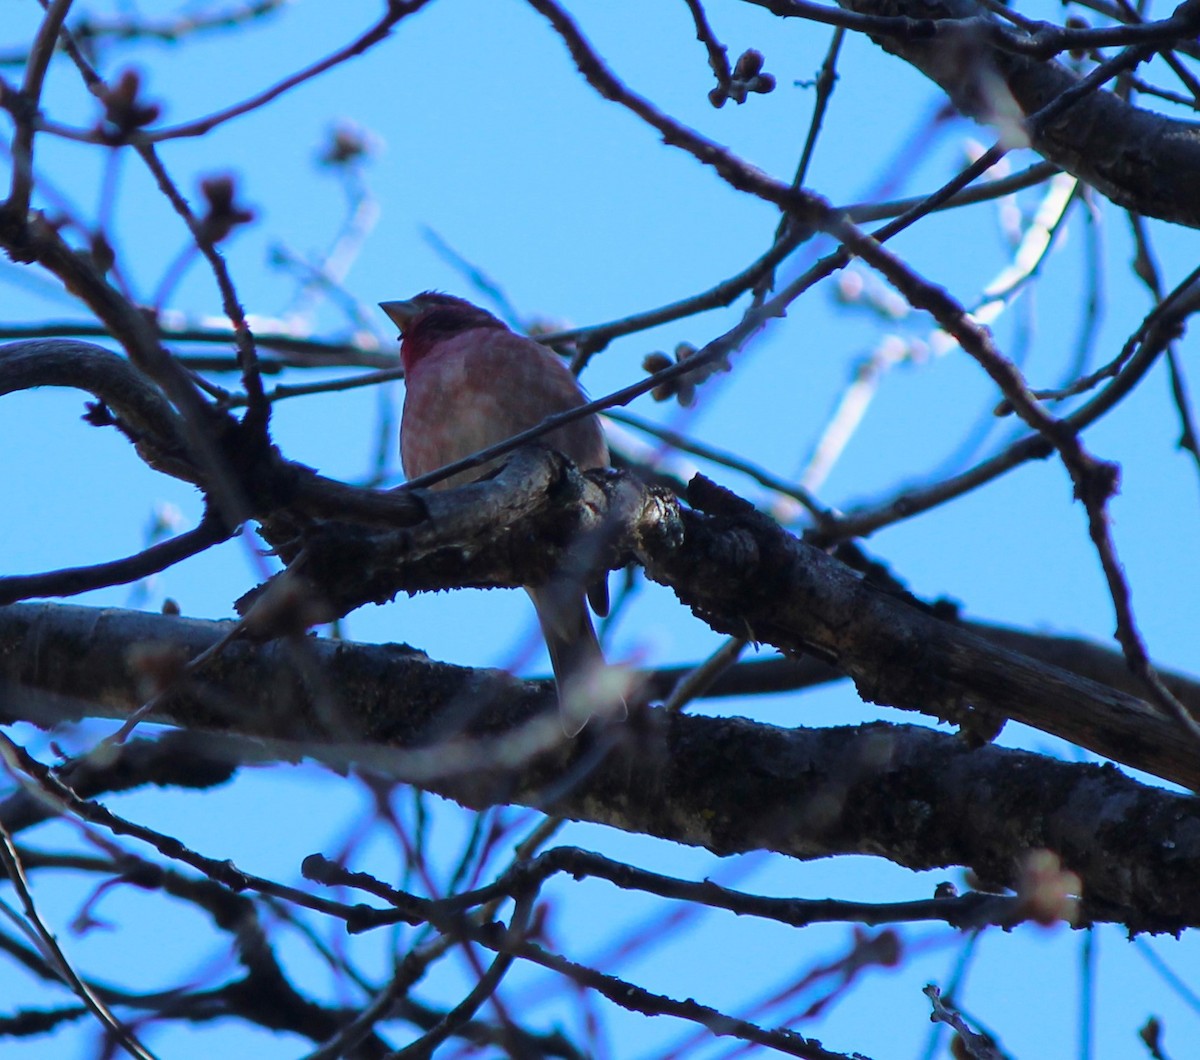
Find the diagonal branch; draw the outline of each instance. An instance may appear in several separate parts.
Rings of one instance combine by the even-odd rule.
[[[1046,159],[1088,183],[1117,204],[1146,215],[1193,227],[1200,227],[1200,126],[1143,110],[1106,91],[1098,91],[1075,103],[1069,112],[1054,121],[1026,128],[1032,147]],[[992,20],[974,0],[841,0],[843,8],[867,15],[905,16],[911,19],[961,20],[965,25],[956,40],[939,21],[938,33],[923,40],[916,35],[875,37],[881,47],[905,60],[941,87],[962,113],[981,120],[993,120],[1004,107],[996,92],[1007,92],[1021,115],[1029,116],[1080,85],[1081,77],[1056,61],[1032,58],[1000,47],[973,23],[977,19]],[[1195,0],[1181,6],[1179,17],[1195,19]],[[1195,29],[1180,35],[1185,41],[1195,37]]]

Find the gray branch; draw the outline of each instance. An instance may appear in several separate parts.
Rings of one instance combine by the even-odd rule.
[[[628,723],[574,742],[561,738],[551,687],[498,673],[447,666],[406,647],[354,645],[304,638],[259,645],[236,641],[187,688],[163,700],[156,721],[226,735],[228,752],[245,760],[315,758],[343,767],[352,764],[387,772],[476,808],[511,802],[730,854],[762,848],[805,859],[842,854],[870,854],[916,870],[965,865],[987,882],[1011,886],[1021,854],[1032,848],[1053,848],[1084,881],[1084,916],[1122,922],[1133,930],[1175,930],[1200,924],[1200,902],[1193,884],[1200,867],[1200,827],[1194,799],[1138,784],[1114,768],[1066,763],[918,728],[880,724],[819,730],[777,728],[734,718],[704,718],[636,710]],[[147,657],[193,657],[228,632],[229,624],[61,605],[16,605],[0,610],[0,717],[41,722],[84,716],[125,717],[142,702]]]
[[[1027,129],[1033,149],[1051,162],[1099,190],[1118,205],[1145,215],[1200,228],[1200,125],[1169,118],[1126,102],[1109,90],[1092,91],[1051,121]],[[875,38],[881,47],[905,60],[937,84],[963,114],[991,124],[1032,115],[1078,84],[1081,77],[1057,61],[1038,59],[1000,47],[999,22],[972,0],[839,0],[840,6],[862,14],[937,21],[934,34],[899,34]],[[787,11],[787,2],[756,0],[781,14]],[[944,19],[962,22],[962,30],[955,33]],[[1181,31],[1185,44],[1195,36]]]

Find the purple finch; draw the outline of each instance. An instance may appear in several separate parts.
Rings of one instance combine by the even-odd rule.
[[[409,479],[429,473],[534,426],[550,415],[576,407],[587,401],[572,374],[556,355],[534,340],[511,332],[498,318],[460,298],[427,291],[408,300],[381,303],[381,308],[399,328],[406,385],[400,440],[403,469]],[[572,735],[584,727],[591,712],[586,686],[601,672],[605,662],[589,617],[582,587],[567,578],[525,588],[534,603],[554,671],[565,730]],[[590,415],[546,434],[541,441],[567,456],[580,470],[609,467],[608,449],[598,419]],[[431,488],[446,488],[477,479],[502,462],[502,458],[443,480]]]

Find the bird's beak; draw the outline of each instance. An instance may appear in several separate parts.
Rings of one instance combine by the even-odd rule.
[[[418,314],[419,309],[415,302],[411,301],[399,300],[401,301],[388,301],[379,303],[380,307],[385,313],[397,326],[402,334],[407,327]]]

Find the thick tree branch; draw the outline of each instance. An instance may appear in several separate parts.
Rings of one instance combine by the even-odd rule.
[[[1040,633],[978,621],[958,620],[956,624],[996,645],[1136,697],[1145,693],[1142,684],[1130,671],[1122,654],[1084,638]],[[800,690],[845,679],[846,675],[834,666],[811,655],[785,657],[764,653],[764,657],[740,661],[720,674],[704,691],[700,699],[769,694]],[[1160,676],[1175,695],[1200,718],[1200,682],[1184,674],[1160,670]],[[646,673],[645,678],[652,698],[665,697],[680,679],[693,671],[693,665],[660,668]]]
[[[1200,905],[1192,885],[1200,865],[1200,833],[1193,799],[1142,786],[1109,767],[1069,764],[912,727],[880,725],[814,731],[780,729],[737,719],[689,717],[650,711],[590,741],[562,741],[550,688],[496,673],[445,666],[406,648],[357,646],[309,639],[302,643],[232,644],[194,686],[165,699],[156,721],[247,736],[247,755],[315,756],[343,767],[351,762],[392,773],[474,807],[513,802],[728,853],[765,848],[803,858],[867,852],[917,870],[963,864],[996,884],[1013,884],[1020,855],[1032,848],[1053,848],[1084,880],[1084,917],[1119,920],[1134,930],[1172,930],[1200,923]],[[0,610],[0,699],[6,719],[50,720],[88,715],[125,717],[142,703],[141,674],[130,663],[131,649],[158,644],[190,657],[226,633],[228,624],[62,606],[18,605]],[[323,677],[316,692],[304,679],[295,652],[300,651]]]
[[[813,654],[853,678],[864,700],[934,715],[986,734],[1008,719],[1024,722],[1105,756],[1195,789],[1200,788],[1200,766],[1191,744],[1168,717],[1143,699],[1003,648],[868,581],[821,550],[804,544],[746,503],[700,479],[694,480],[689,499],[700,511],[686,509],[667,492],[641,487],[627,476],[546,475],[558,458],[530,451],[491,481],[445,492],[414,491],[412,501],[426,505],[430,521],[401,532],[317,526],[307,540],[303,573],[338,613],[364,602],[386,600],[396,593],[451,587],[527,584],[577,550],[580,537],[590,543],[584,550],[596,567],[616,566],[633,557],[715,630],[771,644],[786,653]],[[557,544],[558,548],[525,548],[529,541]]]
[[[1117,204],[1138,213],[1200,228],[1200,126],[1143,110],[1106,91],[1096,91],[1079,101],[1051,122],[1027,129],[1033,148],[1049,161],[1093,186]],[[998,92],[1008,92],[1019,113],[1008,106],[1009,117],[1030,116],[1078,84],[1080,77],[1056,61],[1035,59],[1000,47],[971,20],[992,19],[972,0],[840,0],[842,7],[868,15],[901,16],[916,20],[964,20],[964,32],[954,35],[943,21],[931,37],[892,35],[875,37],[880,46],[904,59],[938,84],[964,114],[987,122],[1005,116],[1006,106]],[[1194,19],[1194,1],[1180,9]],[[756,0],[774,9],[788,5]]]
[[[385,494],[344,486],[277,457],[258,470],[264,477],[255,491],[267,538],[289,562],[303,556],[300,570],[328,618],[406,592],[466,585],[529,585],[565,559],[604,569],[634,557],[717,630],[770,643],[784,651],[812,653],[853,677],[863,698],[988,729],[1012,717],[1114,759],[1193,788],[1200,788],[1200,763],[1159,712],[1141,699],[999,649],[870,585],[822,551],[804,545],[737,499],[697,483],[692,503],[716,509],[706,516],[687,511],[665,492],[640,487],[626,476],[585,479],[552,454],[531,452],[514,459],[495,480],[445,492],[416,491]],[[126,361],[86,343],[33,341],[6,346],[0,365],[0,393],[35,385],[77,385],[112,403],[118,416],[145,429],[150,462],[182,476],[194,473],[186,458],[177,459],[180,423],[164,397]]]
[[[188,457],[183,423],[163,392],[127,360],[93,343],[75,340],[46,338],[15,341],[0,347],[0,395],[46,386],[72,388],[92,393],[117,418],[112,421],[135,443],[141,456],[149,465],[181,479],[196,482],[199,474]]]
[[[1141,699],[996,646],[960,626],[944,621],[865,581],[831,557],[800,542],[749,505],[697,479],[689,498],[708,515],[682,509],[663,497],[660,511],[643,517],[637,554],[650,576],[669,585],[713,629],[770,643],[783,650],[816,654],[852,677],[864,700],[917,710],[983,731],[1006,718],[1021,721],[1109,757],[1193,788],[1200,788],[1200,766],[1191,743],[1162,712]]]

